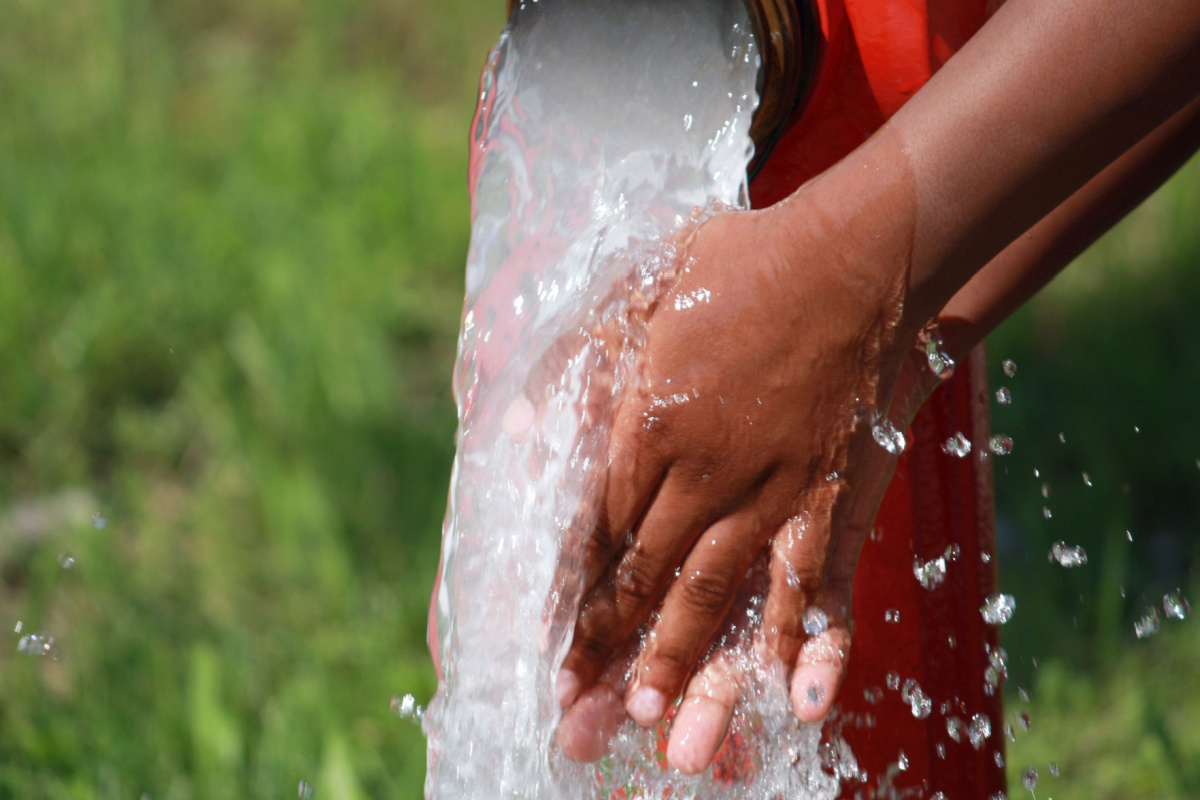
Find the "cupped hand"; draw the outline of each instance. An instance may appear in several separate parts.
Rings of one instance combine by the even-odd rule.
[[[850,644],[850,592],[858,553],[895,459],[871,433],[886,413],[913,332],[902,321],[910,246],[886,214],[849,214],[814,201],[805,190],[771,209],[717,214],[699,226],[682,247],[675,283],[649,309],[637,377],[615,408],[609,460],[597,525],[586,536],[583,565],[585,593],[556,689],[565,712],[559,738],[568,756],[585,760],[599,757],[622,709],[641,726],[655,725],[682,691],[685,698],[673,725],[667,760],[687,773],[703,770],[720,744],[738,693],[739,677],[711,645],[753,563],[765,554],[770,566],[760,634],[767,650],[791,671],[791,699],[798,718],[813,722],[826,716],[844,676]],[[627,662],[634,641],[642,643],[631,665]]]

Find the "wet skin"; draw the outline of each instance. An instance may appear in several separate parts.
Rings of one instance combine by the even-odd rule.
[[[667,745],[668,762],[686,773],[708,766],[728,726],[742,678],[720,651],[709,654],[710,643],[759,553],[770,553],[761,646],[790,669],[793,709],[800,719],[817,721],[829,713],[850,656],[850,589],[858,553],[896,459],[870,439],[867,411],[885,411],[901,429],[935,384],[910,349],[920,328],[940,311],[952,355],[966,350],[1092,239],[1158,184],[1196,147],[1200,51],[1200,6],[1192,0],[1166,0],[1133,6],[1114,0],[1011,0],[873,139],[787,200],[767,210],[718,215],[700,226],[682,246],[686,264],[661,302],[648,307],[639,381],[615,406],[609,468],[600,503],[600,523],[585,536],[584,599],[557,688],[564,714],[558,737],[568,757],[597,759],[625,713],[646,727],[656,723],[676,697],[684,696]],[[532,402],[510,408],[506,427],[519,436],[537,421]],[[813,638],[803,632],[804,612],[811,604],[825,610],[829,627]],[[711,300],[681,312],[671,300],[704,289]],[[652,400],[683,387],[693,399],[661,408]],[[630,635],[649,623],[650,636],[634,656]]]

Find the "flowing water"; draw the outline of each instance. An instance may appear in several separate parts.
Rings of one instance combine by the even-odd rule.
[[[471,145],[472,234],[455,386],[459,412],[458,447],[444,532],[440,586],[435,599],[441,685],[423,721],[429,741],[426,797],[444,800],[511,798],[659,797],[818,798],[837,794],[836,772],[856,772],[851,755],[834,745],[819,759],[820,729],[794,721],[781,670],[756,660],[746,638],[739,651],[752,686],[735,715],[733,734],[746,742],[737,782],[706,775],[687,780],[658,766],[656,734],[624,724],[611,756],[595,766],[567,762],[553,744],[559,713],[552,686],[569,641],[580,592],[570,567],[577,555],[568,530],[587,527],[589,503],[608,441],[607,404],[627,383],[639,343],[638,311],[682,264],[670,238],[706,214],[745,205],[758,54],[741,0],[543,0],[518,7],[485,67]]]

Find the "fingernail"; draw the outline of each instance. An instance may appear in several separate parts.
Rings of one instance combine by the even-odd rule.
[[[565,709],[573,703],[579,695],[581,684],[577,675],[568,669],[564,669],[559,672],[556,682],[556,696],[561,709]]]
[[[684,701],[675,717],[668,742],[667,753],[668,764],[686,775],[694,775],[700,773],[710,765],[723,739],[729,722],[730,710],[707,698],[693,698]]]
[[[661,719],[665,711],[666,703],[664,695],[657,690],[649,687],[645,687],[637,690],[626,704],[626,709],[630,717],[640,726],[647,727],[654,725]]]
[[[792,681],[791,697],[794,713],[800,720],[808,722],[817,722],[825,716],[830,698],[831,687],[836,686],[837,677],[833,668],[824,664],[808,665],[797,670]]]

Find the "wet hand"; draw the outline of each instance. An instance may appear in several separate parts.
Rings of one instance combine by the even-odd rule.
[[[765,211],[720,214],[701,225],[684,248],[688,266],[650,312],[636,385],[622,397],[615,411],[609,463],[596,527],[587,533],[583,569],[586,591],[557,688],[565,713],[559,737],[568,755],[589,760],[604,753],[598,732],[623,710],[640,725],[654,725],[682,690],[684,698],[667,753],[672,764],[689,772],[705,767],[722,739],[738,691],[738,677],[718,652],[703,662],[753,562],[766,554],[770,568],[761,631],[764,646],[792,672],[791,695],[797,717],[813,722],[826,715],[844,675],[850,643],[850,591],[859,548],[880,497],[866,487],[887,482],[889,453],[873,440],[871,425],[888,403],[911,333],[900,325],[908,250],[883,216],[874,226],[819,204],[804,193]],[[630,668],[615,656],[641,635],[645,641]]]

